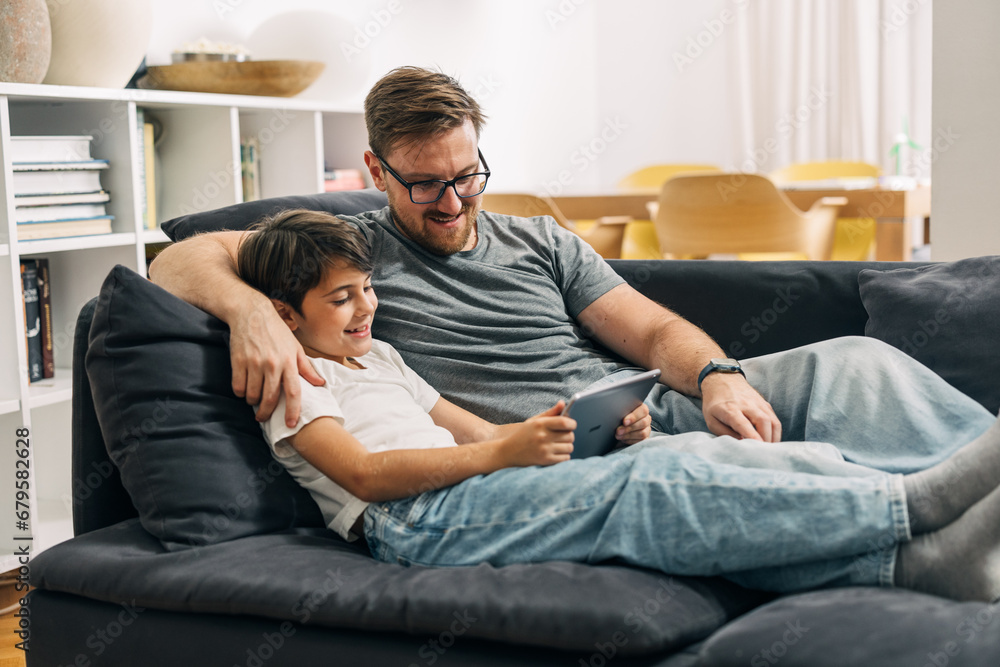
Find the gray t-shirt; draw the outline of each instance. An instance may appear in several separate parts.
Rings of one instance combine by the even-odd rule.
[[[449,400],[497,424],[528,418],[626,364],[587,337],[575,317],[591,303],[623,281],[589,245],[548,217],[522,218],[483,212],[478,216],[478,247],[448,256],[433,255],[401,235],[392,222],[388,208],[343,219],[357,223],[372,244],[375,267],[372,284],[380,301],[373,325],[373,336],[396,347],[406,363]]]

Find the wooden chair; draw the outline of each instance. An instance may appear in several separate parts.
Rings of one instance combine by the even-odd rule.
[[[765,176],[737,173],[676,176],[665,183],[661,189],[654,220],[663,257],[684,256],[704,257],[715,254],[766,253],[792,253],[814,260],[830,258],[838,209],[847,202],[843,197],[829,197],[816,202],[808,212],[800,210]]]
[[[658,164],[645,167],[633,172],[618,182],[618,189],[627,192],[658,192],[662,185],[669,179],[679,174],[693,172],[720,172],[719,168],[713,165],[701,164]]]
[[[876,178],[882,173],[879,167],[868,163],[847,161],[818,161],[792,164],[773,172],[769,175],[779,186],[799,181],[815,181],[839,178]],[[868,260],[874,257],[876,230],[876,221],[872,218],[841,218],[837,220],[834,244],[831,258],[837,260]]]
[[[719,168],[713,165],[701,164],[665,164],[649,165],[633,172],[618,182],[618,189],[623,192],[636,193],[658,193],[664,182],[677,174],[695,172],[720,172]],[[635,220],[626,226],[622,247],[622,259],[649,259],[660,258],[660,254],[654,225],[651,219]]]
[[[627,216],[615,216],[600,218],[589,224],[578,224],[566,218],[553,200],[546,196],[518,193],[484,193],[483,198],[483,209],[492,212],[524,217],[545,216],[552,216],[559,225],[577,234],[597,251],[604,259],[617,259],[621,257],[622,243],[626,226],[631,219]]]

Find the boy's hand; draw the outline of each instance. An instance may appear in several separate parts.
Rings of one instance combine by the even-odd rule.
[[[560,416],[564,406],[563,401],[559,401],[555,406],[519,424],[507,426],[510,430],[502,442],[501,450],[505,466],[520,466],[549,465],[568,460],[573,450],[573,432],[576,426],[575,420]]]
[[[639,442],[649,437],[651,433],[651,418],[648,407],[644,404],[642,404],[623,419],[622,424],[616,429],[615,438],[626,445],[631,445]]]

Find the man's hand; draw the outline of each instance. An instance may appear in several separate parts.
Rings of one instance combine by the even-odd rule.
[[[247,403],[258,407],[256,417],[259,422],[269,418],[277,405],[283,388],[286,396],[285,423],[292,428],[299,418],[301,394],[299,375],[318,387],[326,382],[315,370],[297,340],[269,302],[256,300],[249,303],[240,313],[239,319],[231,324],[230,346],[232,369],[232,386],[235,394],[246,399]]]
[[[739,374],[716,373],[708,374],[702,383],[703,414],[710,431],[715,434],[773,442],[779,442],[781,438],[781,424],[769,403]]]
[[[643,403],[639,407],[624,418],[621,425],[616,429],[615,436],[616,440],[626,445],[632,445],[648,438],[651,433],[651,418],[648,407]]]

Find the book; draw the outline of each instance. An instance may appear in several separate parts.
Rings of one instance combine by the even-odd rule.
[[[100,178],[102,169],[107,167],[106,161],[103,167],[97,166],[88,170],[57,170],[43,171],[39,170],[23,171],[15,170],[13,174],[12,187],[15,197],[22,195],[78,193],[88,193],[102,190]]]
[[[145,110],[142,108],[136,108],[136,115],[137,154],[134,159],[136,160],[135,167],[139,182],[139,195],[141,202],[141,219],[144,227],[148,226],[148,191],[146,185],[145,134]]]
[[[20,268],[22,283],[22,288],[29,381],[32,382],[43,379],[43,371],[41,342],[40,335],[40,314],[38,297],[37,270],[35,260],[21,260]]]
[[[108,160],[93,160],[69,161],[29,162],[15,163],[12,166],[14,172],[40,172],[63,171],[83,171],[107,169],[109,165]]]
[[[146,121],[143,125],[144,168],[146,201],[145,213],[146,229],[156,230],[158,225],[157,218],[156,189],[155,158],[154,124]]]
[[[89,204],[77,204],[29,207],[15,207],[15,219],[16,223],[74,220],[89,218],[105,217],[107,213],[103,203],[93,203]]]
[[[49,274],[49,262],[47,258],[35,258],[36,267],[40,320],[40,343],[42,359],[42,378],[51,378],[55,376],[54,355],[54,348],[52,326],[51,284]]]
[[[109,202],[110,198],[110,193],[104,189],[92,192],[53,194],[22,194],[14,196],[15,207],[21,208],[26,207],[97,203]]]
[[[241,140],[241,165],[243,188],[243,201],[254,201],[261,198],[260,179],[259,146],[256,137],[248,137]]]
[[[91,235],[107,234],[112,232],[111,222],[114,216],[106,216],[99,218],[49,222],[18,223],[17,228],[17,236],[20,241]]]
[[[90,147],[93,137],[89,135],[76,135],[72,136],[11,136],[11,162],[15,164],[22,163],[87,161],[91,159]]]
[[[327,192],[349,190],[364,189],[366,184],[361,171],[357,169],[333,169],[324,171],[324,190]]]
[[[258,151],[259,147],[256,138],[249,137],[241,140],[241,169],[244,201],[253,201],[260,198],[260,168]]]

